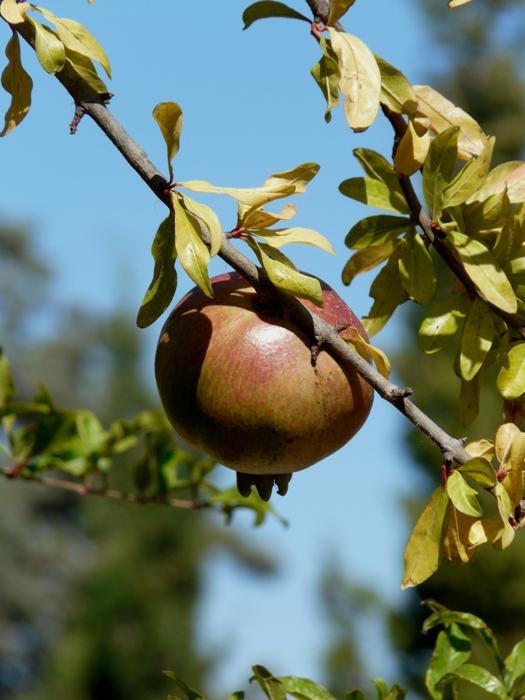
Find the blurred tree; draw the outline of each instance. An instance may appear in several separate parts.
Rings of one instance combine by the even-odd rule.
[[[201,566],[207,550],[213,546],[227,547],[241,563],[262,574],[273,570],[273,561],[260,553],[245,550],[241,542],[214,529],[205,518],[167,508],[87,500],[81,503],[70,495],[3,481],[0,490],[0,506],[3,515],[0,527],[0,698],[25,698],[33,700],[61,697],[71,700],[136,699],[162,698],[168,685],[161,672],[163,668],[176,668],[190,683],[204,687],[204,673],[212,662],[196,648],[195,619],[201,588]],[[29,234],[12,227],[0,228],[0,334],[8,356],[12,357],[19,394],[28,398],[43,379],[59,405],[91,407],[106,422],[153,406],[155,401],[141,371],[143,352],[134,323],[119,311],[102,318],[64,304],[55,304],[49,294],[50,273],[37,257]],[[122,482],[129,478],[129,470],[122,464]]]

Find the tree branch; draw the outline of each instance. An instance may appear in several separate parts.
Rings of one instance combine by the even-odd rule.
[[[443,453],[448,455],[457,463],[462,464],[471,458],[464,450],[462,441],[452,437],[407,398],[408,390],[397,386],[385,378],[340,337],[336,329],[308,310],[296,299],[283,294],[276,288],[273,292],[290,313],[293,319],[326,349],[343,363],[351,366],[370,384],[381,397],[390,403],[438,446]],[[151,162],[146,154],[124,129],[108,109],[103,98],[86,85],[67,63],[56,76],[73,98],[75,102],[100,128],[126,160],[160,200],[168,204],[169,183]],[[257,289],[263,288],[268,293],[267,283],[262,283],[257,267],[224,238],[219,254],[221,258],[242,275]],[[328,5],[325,0],[306,0],[314,13],[322,19],[326,19]],[[29,44],[33,45],[32,27],[28,25],[16,25],[15,27]]]

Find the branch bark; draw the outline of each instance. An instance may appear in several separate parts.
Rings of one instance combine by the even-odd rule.
[[[306,309],[297,299],[285,295],[275,289],[274,293],[296,321],[309,333],[311,338],[343,363],[351,366],[370,384],[381,397],[390,403],[405,416],[421,431],[437,445],[447,460],[462,464],[470,459],[463,447],[463,443],[447,433],[406,396],[412,392],[388,381],[339,336],[337,329]],[[80,109],[96,123],[126,160],[159,199],[168,205],[168,182],[152,163],[144,151],[125,130],[108,109],[103,98],[88,87],[67,64],[56,77],[74,99],[76,107]],[[218,255],[242,275],[257,289],[262,287],[262,279],[256,266],[236,249],[225,237]],[[306,0],[315,15],[326,21],[328,5],[326,0]],[[17,25],[16,29],[29,44],[33,45],[31,26]],[[263,289],[268,293],[267,283]]]

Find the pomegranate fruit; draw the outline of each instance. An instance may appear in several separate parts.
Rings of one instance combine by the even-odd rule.
[[[155,369],[159,393],[168,418],[180,436],[222,464],[238,472],[238,487],[241,494],[248,495],[254,483],[262,497],[268,500],[275,482],[281,495],[286,492],[291,473],[308,467],[340,448],[358,431],[367,418],[373,399],[372,388],[351,368],[343,365],[322,349],[314,359],[311,340],[300,327],[261,300],[246,280],[237,273],[229,273],[212,278],[214,297],[210,300],[197,287],[190,291],[172,311],[161,331],[156,354]],[[329,286],[322,282],[324,306],[320,309],[307,301],[301,302],[329,323],[356,327],[365,339],[365,331],[351,310]]]

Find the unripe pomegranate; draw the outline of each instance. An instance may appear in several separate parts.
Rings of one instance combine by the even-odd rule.
[[[322,349],[313,360],[311,339],[295,323],[261,300],[247,281],[236,272],[212,278],[214,297],[210,300],[197,287],[190,291],[175,307],[162,328],[156,354],[155,368],[159,393],[168,418],[180,436],[224,465],[237,471],[239,492],[248,495],[254,482],[262,498],[269,499],[275,481],[281,494],[286,492],[291,473],[312,465],[338,449],[356,434],[367,418],[373,399],[372,388],[351,368],[343,365]],[[324,305],[321,309],[306,301],[301,302],[329,323],[354,326],[365,339],[365,331],[351,310],[328,285],[322,283]]]

